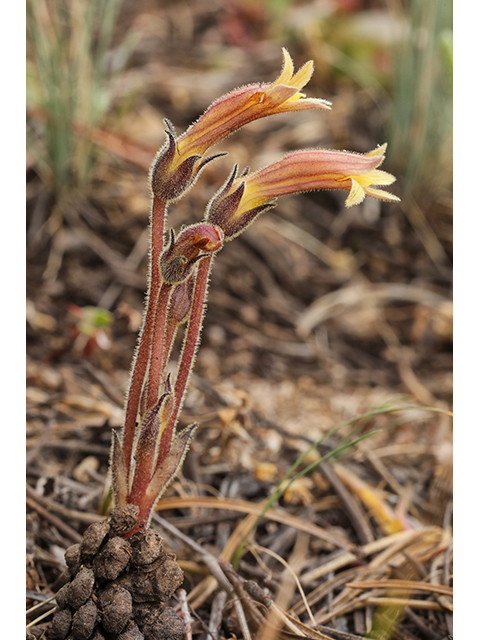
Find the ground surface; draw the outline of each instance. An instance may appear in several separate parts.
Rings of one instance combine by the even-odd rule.
[[[173,605],[190,616],[190,633],[197,638],[269,636],[266,617],[286,635],[341,638],[443,639],[451,632],[451,404],[452,388],[451,327],[451,199],[448,189],[397,206],[371,201],[347,211],[344,194],[328,192],[285,198],[219,254],[212,275],[203,341],[180,424],[201,423],[182,473],[169,489],[153,522],[185,571],[184,590]],[[253,124],[218,146],[230,154],[207,167],[197,185],[171,211],[169,221],[174,228],[200,219],[205,205],[236,162],[257,169],[290,149],[313,146],[368,151],[384,140],[389,104],[322,66],[322,49],[305,36],[313,3],[291,8],[292,31],[276,26],[257,5],[237,4],[131,2],[123,8],[116,39],[132,29],[139,36],[126,69],[116,80],[117,98],[102,137],[91,187],[54,196],[39,175],[31,154],[27,165],[28,259],[27,284],[27,605],[38,604],[51,595],[64,565],[63,553],[98,516],[107,474],[111,429],[122,426],[123,400],[143,306],[149,211],[147,169],[157,147],[163,143],[164,116],[181,132],[217,96],[243,83],[274,79],[279,72],[281,44],[287,45],[297,66],[315,56],[318,70],[306,93],[334,101],[332,113],[292,114]],[[294,482],[257,525],[233,571],[218,560],[229,562],[261,512],[261,505],[292,465],[318,438],[342,423],[374,409],[378,414],[347,425],[310,452],[296,472],[343,444],[376,429],[381,430]],[[96,338],[100,346],[90,350],[71,305],[103,307],[112,313],[111,324]],[[277,604],[269,610],[253,586],[243,580],[254,580]],[[29,621],[53,607],[51,603],[30,614]],[[402,175],[392,190],[403,199]],[[47,618],[33,629],[39,636]],[[385,169],[396,173],[387,156]]]

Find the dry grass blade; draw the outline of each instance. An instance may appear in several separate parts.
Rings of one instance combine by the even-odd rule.
[[[378,607],[373,617],[373,625],[383,625],[387,617],[396,621],[395,626],[402,619],[407,605],[413,609],[426,609],[441,610],[445,608],[439,602],[409,599],[409,593],[415,589],[415,585],[420,585],[419,591],[427,591],[438,598],[447,596],[435,593],[428,583],[413,580],[384,578],[383,576],[379,579],[355,580],[351,582],[346,582],[345,587],[333,600],[330,609],[322,607],[314,617],[319,624],[324,624],[333,619],[370,606]],[[426,557],[440,554],[445,545],[445,536],[449,534],[441,529],[433,530],[427,533],[426,529],[414,532],[406,532],[406,536],[400,537],[382,552],[372,559],[368,566],[369,571],[376,569],[384,573],[393,570],[401,571],[405,565],[405,557],[409,557],[408,564],[422,563]],[[388,589],[388,595],[384,596],[384,589]],[[369,591],[364,590],[367,583]],[[357,575],[362,575],[360,570]]]
[[[355,634],[340,631],[315,623],[316,628],[309,627],[290,615],[290,614],[284,611],[282,612],[284,622],[288,620],[289,626],[290,628],[294,628],[304,637],[310,638],[313,640],[364,640],[364,638]]]
[[[438,527],[427,527],[420,530],[401,532],[384,537],[362,546],[360,550],[364,557],[368,557],[383,550],[383,553],[376,557],[369,566],[372,568],[377,568],[383,564],[390,557],[422,537],[432,537],[433,540],[438,540],[443,535],[443,530]],[[355,555],[347,552],[314,569],[302,575],[301,580],[304,585],[308,584],[330,573],[346,566],[357,559]]]
[[[343,465],[336,463],[333,468],[338,477],[353,494],[358,497],[371,514],[384,533],[389,534],[398,532],[407,529],[408,525],[396,514],[392,510],[387,502],[382,497],[380,492],[371,487],[352,471]],[[372,535],[368,542],[373,541],[373,533]]]
[[[157,510],[179,509],[188,507],[193,508],[198,507],[237,511],[254,515],[258,517],[263,514],[264,517],[273,521],[290,526],[304,532],[323,540],[336,548],[340,548],[354,552],[357,548],[356,546],[340,536],[335,536],[319,526],[309,522],[276,508],[270,508],[264,515],[263,512],[264,504],[258,504],[240,500],[226,498],[208,497],[177,497],[173,498],[166,498],[157,504]]]
[[[291,557],[289,562],[287,562],[280,556],[276,553],[264,547],[262,547],[256,544],[251,544],[248,548],[253,548],[269,555],[274,558],[284,566],[285,570],[289,572],[294,581],[302,599],[303,604],[313,625],[315,624],[314,618],[309,606],[305,593],[302,587],[297,573],[292,565],[295,558]],[[296,564],[300,564],[297,560]],[[306,552],[304,556],[306,558]]]
[[[331,578],[327,580],[310,592],[307,599],[310,607],[311,607],[325,598],[335,590],[360,575],[371,575],[372,573],[375,575],[383,575],[386,570],[371,569],[368,567],[361,567],[363,568],[354,567],[354,568],[345,570],[344,572],[336,574]],[[291,609],[291,613],[299,616],[304,612],[305,608],[304,604],[301,600]]]
[[[443,578],[445,582],[449,582],[449,575],[450,571],[449,560],[452,549],[453,542],[447,531],[442,545],[446,547],[446,553],[443,555],[437,555],[437,557],[433,559],[430,573],[432,586],[436,588],[443,588],[452,589],[452,594],[446,594],[449,595],[453,595],[453,588],[440,584],[440,578],[442,574],[441,568],[443,563]],[[436,596],[436,598],[440,605],[449,611],[453,611],[453,606],[449,598],[442,594]]]
[[[315,623],[316,628],[311,628],[284,610],[271,600],[268,605],[272,615],[270,620],[268,618],[262,631],[268,629],[276,637],[288,639],[293,638],[309,638],[312,640],[364,640],[361,636],[339,631],[335,629],[331,629]],[[281,630],[278,623],[283,623],[284,627],[289,631]]]
[[[26,627],[28,629],[33,627],[40,623],[43,620],[51,615],[56,611],[56,607],[53,608],[45,612],[37,618],[29,623]]]
[[[412,608],[439,611],[443,610],[442,606],[436,602],[430,601],[409,599],[407,598],[381,597],[369,597],[365,599],[363,603],[358,603],[360,607],[368,605],[387,606],[396,607],[403,609],[408,606]]]
[[[28,616],[32,613],[38,609],[43,607],[47,604],[56,599],[56,594],[53,595],[41,601],[37,604],[31,607],[26,610],[26,615]]]
[[[445,595],[449,596],[453,596],[453,588],[442,585],[434,585],[430,583],[396,579],[381,579],[379,580],[366,580],[347,583],[344,585],[349,588],[366,589],[375,589],[379,588],[408,590],[415,591],[423,591]]]
[[[373,451],[368,449],[366,445],[360,442],[359,447],[369,462],[375,470],[385,481],[396,494],[399,498],[403,497],[405,492],[403,488],[383,462],[379,453],[379,449]],[[416,507],[412,504],[409,504],[409,509],[412,514],[418,521],[422,520],[421,515]]]
[[[357,533],[359,539],[362,544],[366,544],[373,541],[375,537],[365,513],[350,491],[348,485],[342,475],[338,473],[338,469],[341,468],[338,464],[332,465],[325,461],[321,466],[320,470],[343,502],[344,506]]]

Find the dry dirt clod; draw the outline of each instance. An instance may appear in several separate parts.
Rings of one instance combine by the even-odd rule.
[[[47,635],[48,640],[64,640],[69,633],[72,621],[72,613],[70,609],[64,609],[57,612],[54,616],[46,635]]]
[[[109,585],[101,594],[99,600],[102,618],[102,626],[108,633],[118,634],[123,631],[132,615],[132,596],[126,589],[113,585]]]
[[[73,617],[71,633],[72,637],[76,640],[88,640],[92,635],[98,616],[98,610],[91,598],[87,603],[80,607]]]
[[[77,610],[83,605],[84,605],[91,596],[95,581],[94,571],[84,566],[77,574],[67,587],[65,601],[72,609]]]
[[[128,541],[119,537],[115,537],[108,540],[107,542],[93,560],[93,567],[97,580],[107,580],[111,581],[116,579],[128,565],[131,555],[130,545]]]
[[[108,521],[102,521],[100,522],[92,523],[86,530],[84,534],[84,538],[81,544],[81,557],[84,562],[90,560],[99,550],[104,540],[109,533],[111,528]]]
[[[118,536],[122,536],[126,534],[134,528],[138,521],[139,507],[129,504],[114,509],[110,515],[108,522],[109,521],[113,535]]]

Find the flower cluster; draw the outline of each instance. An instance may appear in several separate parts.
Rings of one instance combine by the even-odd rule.
[[[239,88],[218,99],[182,135],[177,136],[172,125],[167,120],[167,141],[154,160],[149,174],[152,194],[150,276],[145,317],[132,370],[122,439],[114,433],[111,460],[113,492],[116,505],[132,504],[139,508],[139,528],[147,527],[155,504],[180,467],[195,429],[195,424],[177,434],[176,426],[198,347],[210,271],[214,257],[227,241],[242,233],[256,217],[274,206],[279,196],[320,189],[343,189],[349,192],[345,203],[347,207],[360,203],[366,196],[396,202],[397,197],[379,188],[391,184],[396,178],[379,169],[385,157],[386,144],[366,154],[318,149],[297,150],[252,174],[247,170],[240,174],[236,165],[226,182],[209,202],[202,222],[188,226],[176,234],[173,229],[165,234],[165,223],[168,204],[181,198],[194,183],[204,166],[224,153],[209,154],[210,148],[249,122],[272,115],[309,109],[324,110],[331,108],[329,101],[306,97],[302,90],[313,74],[313,62],[309,61],[295,73],[291,56],[283,48],[283,69],[275,82],[252,84]],[[177,330],[185,324],[181,354],[174,380],[166,373],[171,350]]]

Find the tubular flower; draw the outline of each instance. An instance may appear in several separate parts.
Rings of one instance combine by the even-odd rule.
[[[236,166],[224,186],[214,197],[208,205],[205,219],[208,223],[216,225],[222,229],[226,239],[231,239],[244,230],[261,212],[273,207],[278,196],[322,189],[344,189],[350,191],[345,204],[349,207],[362,202],[366,195],[382,200],[399,201],[396,196],[375,187],[388,185],[396,181],[394,176],[378,169],[384,159],[386,144],[364,155],[354,153],[325,150],[306,150],[292,152],[280,160],[252,174],[236,177]]]
[[[313,71],[313,61],[309,61],[294,74],[293,62],[287,50],[283,48],[284,58],[282,72],[274,83],[252,84],[238,88],[215,101],[178,139],[171,124],[167,122],[167,143],[158,153],[151,170],[151,183],[154,194],[166,200],[176,199],[193,184],[199,172],[206,163],[222,154],[217,154],[204,159],[204,155],[209,148],[243,126],[255,120],[279,113],[312,109],[330,109],[330,102],[321,99],[307,98],[301,91],[311,78]]]

